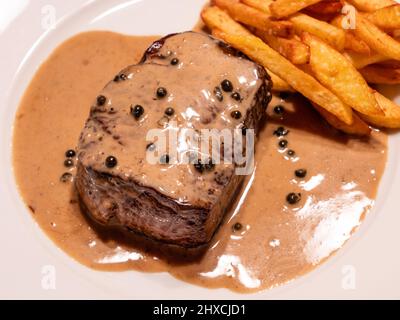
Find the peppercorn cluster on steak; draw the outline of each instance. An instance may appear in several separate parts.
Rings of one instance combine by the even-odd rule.
[[[106,226],[117,226],[139,233],[156,240],[185,247],[197,247],[208,243],[214,234],[244,177],[235,173],[236,164],[222,163],[216,165],[212,159],[183,164],[172,163],[170,154],[161,152],[159,141],[149,142],[145,135],[152,129],[170,130],[175,129],[193,129],[196,133],[203,129],[257,129],[271,98],[270,88],[272,84],[268,75],[263,68],[229,46],[207,35],[193,32],[187,32],[167,36],[152,44],[139,64],[126,67],[100,92],[91,109],[89,117],[81,134],[78,149],[78,169],[76,185],[82,204],[93,219]],[[179,152],[189,152],[191,157],[197,157],[195,149],[180,144]],[[146,160],[149,152],[158,153],[160,161],[151,164]]]

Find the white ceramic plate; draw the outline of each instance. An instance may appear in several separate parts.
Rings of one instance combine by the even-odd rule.
[[[38,67],[59,43],[80,31],[103,29],[136,35],[165,34],[192,29],[205,0],[133,0],[129,1],[113,0],[86,1],[80,0],[14,0],[0,2],[0,41],[1,45],[0,74],[0,182],[1,229],[0,234],[0,298],[107,298],[168,299],[183,298],[187,299],[276,298],[400,298],[400,211],[399,206],[400,194],[400,134],[393,134],[390,138],[389,159],[374,210],[369,214],[359,230],[337,254],[313,272],[284,286],[252,295],[239,295],[224,289],[212,290],[201,288],[176,280],[167,274],[148,274],[136,272],[110,273],[93,271],[77,263],[55,246],[44,234],[30,216],[17,192],[12,170],[11,149],[13,118],[21,96]],[[47,281],[47,276],[55,274],[55,289]],[[400,91],[392,88],[388,94],[394,98]],[[54,16],[57,28],[48,29]]]

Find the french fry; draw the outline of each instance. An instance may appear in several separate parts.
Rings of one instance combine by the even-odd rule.
[[[308,13],[320,15],[333,15],[341,12],[343,5],[342,1],[338,0],[326,0],[317,3],[306,8],[306,10]]]
[[[322,21],[316,19],[304,14],[296,14],[289,18],[293,25],[296,32],[301,34],[304,30],[305,31],[318,37],[327,42],[333,46],[340,51],[343,51],[345,44],[345,32],[341,29],[329,24],[329,23]]]
[[[356,37],[351,31],[352,30],[347,30],[347,32],[345,32],[345,43],[344,48],[351,51],[365,55],[369,55],[371,54],[371,50],[367,44],[362,40]],[[343,28],[342,26],[342,22],[343,16],[339,15],[338,14],[331,22],[331,24],[339,28]]]
[[[296,39],[289,39],[277,37],[274,36],[262,31],[256,31],[255,34],[259,37],[275,50],[292,62],[294,64],[298,65],[305,64],[309,62],[310,55],[310,51],[307,45]]]
[[[265,68],[268,73],[270,76],[273,84],[272,91],[279,92],[294,92],[295,90],[291,87],[289,85],[286,81],[283,80],[272,72],[266,68]]]
[[[220,35],[224,40],[243,52],[252,59],[270,70],[288,83],[294,89],[312,101],[316,103],[331,113],[335,115],[342,121],[349,125],[353,123],[352,115],[352,111],[350,107],[342,102],[338,97],[329,90],[323,86],[311,76],[299,69],[271,48],[260,39],[254,36],[241,36],[224,33]]]
[[[357,53],[365,55],[369,55],[371,54],[371,50],[369,47],[363,40],[359,39],[353,34],[349,32],[346,32],[345,39],[345,49],[347,49]]]
[[[367,123],[363,121],[360,117],[353,113],[353,124],[349,125],[346,124],[330,113],[316,104],[312,103],[313,106],[327,122],[329,124],[333,127],[343,132],[351,135],[362,136],[367,136],[371,134],[371,129]]]
[[[367,83],[353,65],[343,55],[318,38],[305,32],[301,38],[310,48],[310,66],[313,73],[318,80],[335,94],[345,103],[361,113],[371,115],[381,114],[382,113]]]
[[[312,15],[320,17],[329,18],[327,20],[332,20],[333,16],[340,12],[343,5],[340,0],[325,0],[320,2],[319,2],[306,8],[306,13]],[[271,15],[270,4],[274,2],[273,0],[240,0],[247,5],[257,9]]]
[[[371,22],[360,14],[357,14],[356,27],[354,33],[361,39],[366,42],[369,47],[376,52],[388,57],[396,60],[400,60],[400,43],[388,35],[377,27]]]
[[[384,29],[400,29],[400,5],[394,5],[392,6],[386,7],[376,11],[366,14],[366,18],[378,27]]]
[[[376,65],[381,67],[386,68],[400,69],[400,61],[394,60],[387,60],[377,63]]]
[[[384,115],[369,116],[365,115],[360,115],[361,118],[369,123],[378,127],[382,127],[396,129],[400,129],[400,106],[399,106],[375,90],[374,93],[375,97],[380,107],[384,111]]]
[[[218,29],[224,32],[239,35],[251,35],[250,31],[249,31],[241,25],[233,20],[226,12],[222,10],[217,7],[213,6],[214,7],[207,7],[202,11],[201,15],[202,19],[208,28],[212,30],[214,29]]]
[[[392,0],[348,0],[348,2],[355,6],[358,9],[362,11],[371,12],[390,6],[396,3]]]
[[[241,2],[247,5],[257,9],[261,11],[270,15],[271,15],[270,6],[271,3],[273,3],[273,0],[241,0]]]
[[[391,30],[389,31],[391,36],[398,41],[400,40],[400,29],[394,29],[396,30]]]
[[[294,92],[293,88],[290,87],[289,84],[280,78],[272,72],[266,68],[265,68],[268,73],[270,76],[273,84],[272,91],[277,92]],[[217,29],[212,29],[212,34],[214,37],[222,39],[222,35],[223,33],[221,30]]]
[[[344,49],[345,39],[345,32],[338,27],[334,28],[327,23],[303,14],[298,14],[293,17],[290,20],[294,25],[298,32],[306,31],[316,35],[327,41],[340,50]],[[324,1],[316,3],[308,8],[314,10],[315,12],[326,13],[328,14],[333,12],[336,13],[342,6],[342,2],[335,0],[330,1]],[[274,1],[268,0],[242,0],[242,2],[247,4],[266,13],[270,13],[269,4]],[[273,44],[263,39],[265,41],[276,50]],[[299,62],[294,64],[300,64]],[[286,57],[288,56],[282,54]]]
[[[371,65],[359,70],[362,75],[368,83],[379,84],[400,84],[400,69],[387,68],[377,65]]]
[[[241,25],[233,20],[227,13],[217,7],[207,7],[202,11],[201,16],[207,27],[212,30],[214,36],[220,39],[219,33],[223,32],[232,34],[241,35],[251,35],[250,31],[249,31]],[[286,82],[276,75],[267,69],[267,71],[270,75],[273,82],[273,91],[294,91]]]
[[[400,128],[400,107],[369,87],[367,83],[400,84],[400,43],[396,37],[400,30],[400,4],[392,0],[347,0],[363,13],[356,13],[355,30],[344,30],[342,24],[343,16],[338,15],[346,1],[340,0],[211,0],[218,7],[210,7],[203,10],[202,17],[205,23],[212,31],[213,35],[222,39],[265,67],[274,83],[273,91],[297,91],[307,97],[324,119],[335,128],[349,134],[363,136],[370,134],[371,130],[366,122],[379,127]],[[285,16],[288,20],[274,20]]]
[[[275,21],[271,20],[271,16],[263,12],[239,2],[232,0],[214,0],[215,5],[222,9],[227,11],[232,18],[237,21],[264,31],[269,32],[273,35],[278,36],[285,37],[289,37],[292,33],[292,24],[288,21]]]
[[[307,7],[317,3],[321,1],[322,0],[275,0],[270,6],[270,10],[272,15],[277,18],[282,18],[287,17]]]
[[[372,64],[379,63],[387,60],[389,59],[385,56],[380,54],[375,53],[371,53],[370,55],[361,54],[353,52],[344,52],[343,55],[345,57],[351,62],[356,69],[360,69]]]

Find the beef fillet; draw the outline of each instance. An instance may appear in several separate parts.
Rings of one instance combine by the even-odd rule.
[[[139,233],[156,240],[185,247],[198,247],[209,242],[221,221],[244,177],[235,174],[236,164],[222,163],[213,165],[209,163],[173,164],[167,154],[159,154],[161,162],[153,165],[146,160],[147,152],[156,152],[160,148],[159,141],[150,142],[145,139],[149,130],[157,128],[167,130],[190,128],[198,132],[202,129],[230,129],[247,128],[257,130],[271,97],[271,80],[263,68],[227,45],[207,35],[193,32],[186,32],[168,36],[154,43],[146,52],[140,64],[126,67],[100,92],[91,109],[90,115],[81,134],[78,149],[78,169],[76,185],[82,203],[95,221],[107,226],[117,226]],[[186,152],[195,157],[197,151],[186,144],[186,150],[180,149],[179,153]]]

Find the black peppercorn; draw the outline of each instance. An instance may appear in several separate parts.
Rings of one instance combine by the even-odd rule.
[[[205,164],[205,169],[209,171],[212,171],[214,169],[215,165],[212,160],[209,160],[208,163]]]
[[[283,140],[279,141],[279,147],[283,149],[287,147],[288,143],[288,141],[286,140]]]
[[[164,98],[167,94],[167,89],[163,87],[159,87],[157,90],[156,94],[158,98]]]
[[[274,113],[278,115],[282,115],[284,112],[285,111],[284,106],[280,105],[278,105],[274,107]]]
[[[150,151],[154,151],[156,148],[155,144],[154,143],[150,143],[146,146],[146,150]]]
[[[301,200],[301,194],[299,193],[289,193],[286,198],[287,202],[292,205],[296,204],[297,203]]]
[[[299,178],[303,178],[306,177],[307,173],[307,170],[303,169],[299,169],[295,171],[295,176]]]
[[[160,163],[163,164],[168,164],[170,160],[170,158],[168,154],[164,154],[166,155],[162,155],[160,158]]]
[[[241,117],[242,116],[240,111],[236,110],[231,112],[231,117],[235,119],[240,119]]]
[[[208,171],[212,171],[215,167],[215,165],[212,160],[213,159],[208,160],[208,162],[204,164],[202,163],[200,159],[199,159],[194,163],[194,167],[198,172],[202,173],[206,170]]]
[[[177,65],[179,63],[179,59],[175,58],[174,57],[171,61],[171,65]]]
[[[71,159],[66,159],[64,162],[64,166],[69,168],[70,167],[74,166],[74,161]]]
[[[75,150],[71,149],[66,151],[65,155],[67,158],[71,158],[75,157],[76,153]]]
[[[240,231],[243,227],[241,223],[238,222],[236,223],[232,226],[233,231]]]
[[[273,132],[275,133],[272,133],[278,137],[289,135],[287,134],[290,132],[283,127],[279,127]]]
[[[231,96],[234,100],[239,101],[241,100],[241,95],[237,92],[233,92]]]
[[[295,151],[290,149],[290,150],[287,151],[287,155],[291,157],[293,157],[295,155]]]
[[[170,116],[172,116],[175,112],[175,110],[173,108],[169,107],[165,110],[165,115]]]
[[[71,181],[72,181],[73,176],[72,175],[72,174],[67,172],[65,173],[60,177],[60,181],[64,183]]]
[[[221,82],[221,84],[222,90],[226,92],[232,92],[233,90],[233,86],[231,82],[232,81],[230,81],[226,79]]]
[[[138,119],[142,116],[144,112],[144,108],[140,105],[135,105],[137,106],[131,107],[131,114],[137,119]]]
[[[203,173],[205,168],[203,164],[199,161],[195,163],[194,162],[194,167],[199,173]]]
[[[101,95],[97,97],[97,105],[100,106],[104,105],[106,101],[106,97],[102,95]]]
[[[119,82],[121,80],[123,81],[128,79],[127,75],[125,74],[118,74],[120,75],[116,75],[114,79],[115,82]]]
[[[110,156],[106,158],[105,164],[107,168],[114,168],[117,164],[117,160],[114,156]]]
[[[123,74],[119,74],[115,76],[114,80],[115,82],[119,82],[120,80],[124,81],[128,79],[128,76],[127,75],[122,73]]]

